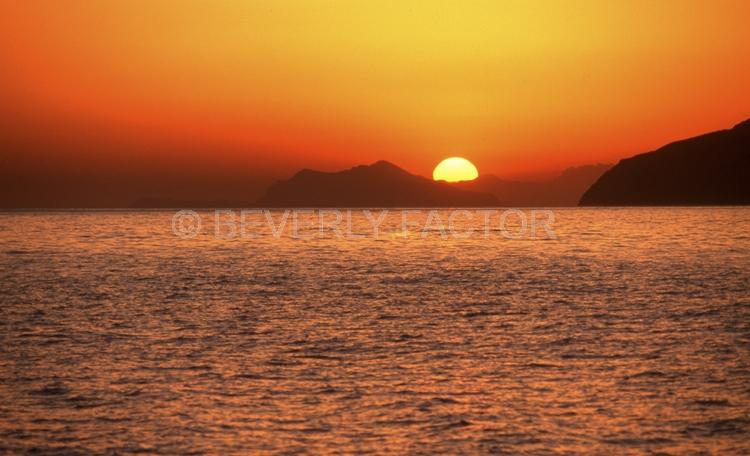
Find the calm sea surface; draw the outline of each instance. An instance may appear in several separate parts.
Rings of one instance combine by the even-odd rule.
[[[642,208],[638,209],[557,209],[553,226],[555,237],[509,239],[494,228],[466,238],[443,237],[438,227],[403,229],[400,211],[391,211],[375,238],[369,220],[357,210],[342,225],[365,238],[344,237],[303,224],[300,237],[288,232],[216,239],[212,212],[202,212],[202,233],[186,240],[173,234],[173,212],[0,213],[0,452],[132,453],[460,453],[750,453],[750,208]],[[463,214],[456,223],[465,228],[482,223]],[[440,211],[438,220],[447,225],[450,211]],[[418,225],[429,215],[408,214]]]

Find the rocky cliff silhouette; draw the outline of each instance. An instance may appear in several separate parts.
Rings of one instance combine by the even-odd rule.
[[[622,160],[614,167],[602,175],[581,198],[580,205],[586,206],[599,205],[607,206],[620,205],[750,205],[750,118],[729,130],[723,130],[672,143],[653,151]]]
[[[306,169],[300,171],[290,179],[274,183],[267,189],[266,193],[255,205],[262,207],[475,207],[498,206],[498,200],[490,194],[467,191],[456,188],[446,183],[433,181],[424,177],[412,174],[386,161],[379,161],[370,165],[364,165],[338,172],[323,172]]]

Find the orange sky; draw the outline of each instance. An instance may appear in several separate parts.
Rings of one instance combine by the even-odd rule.
[[[0,2],[0,94],[5,163],[53,159],[83,170],[114,164],[130,169],[191,164],[204,170],[248,168],[248,173],[286,173],[302,167],[332,169],[386,159],[427,177],[442,158],[458,155],[471,159],[481,171],[505,176],[558,170],[566,166],[616,160],[685,136],[728,127],[750,116],[750,2],[746,1],[473,1],[365,1],[33,0]]]

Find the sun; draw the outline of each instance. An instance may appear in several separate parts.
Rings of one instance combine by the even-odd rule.
[[[476,167],[471,162],[464,158],[458,157],[451,157],[443,160],[436,166],[433,172],[433,180],[438,181],[455,182],[473,180],[478,177],[478,172]]]

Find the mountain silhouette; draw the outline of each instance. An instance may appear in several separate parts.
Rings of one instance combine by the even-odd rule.
[[[443,182],[438,182],[412,174],[387,161],[379,161],[370,165],[363,165],[339,172],[324,172],[305,169],[296,173],[291,179],[279,181],[271,185],[256,205],[260,207],[475,207],[498,206],[498,200],[490,194],[467,191],[452,186]]]
[[[569,168],[565,170],[558,176],[549,180],[536,182],[530,181],[526,182],[503,179],[493,175],[483,175],[472,181],[459,182],[452,185],[462,189],[474,191],[492,193],[503,206],[576,206],[583,193],[606,171],[611,168],[612,164],[598,164]]]
[[[580,205],[586,206],[599,205],[605,206],[620,205],[743,205],[750,204],[750,118],[729,130],[722,130],[671,143],[653,151],[622,160],[614,167],[602,175],[581,198]]]

